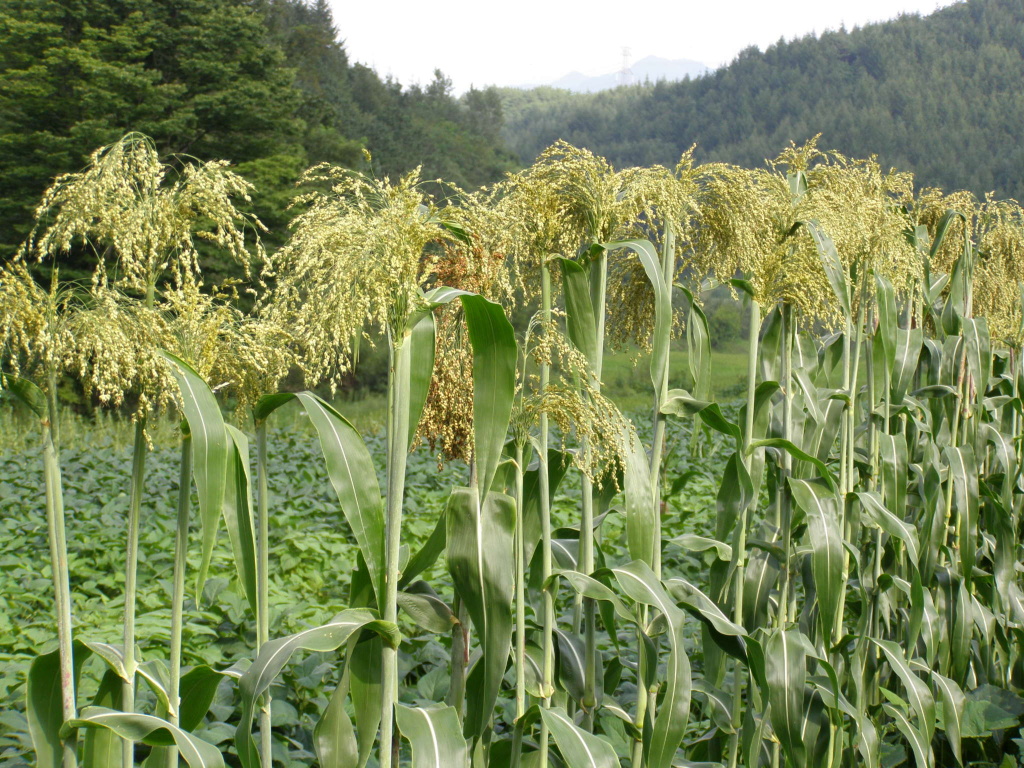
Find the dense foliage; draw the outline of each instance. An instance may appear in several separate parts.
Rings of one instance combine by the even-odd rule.
[[[914,14],[852,30],[843,29],[776,43],[763,52],[748,48],[730,64],[705,77],[686,82],[646,84],[581,96],[545,87],[527,91],[502,89],[506,115],[505,134],[510,147],[527,165],[552,141],[560,138],[599,153],[620,165],[673,162],[683,150],[696,142],[700,158],[756,167],[787,141],[803,141],[821,132],[825,144],[854,155],[878,154],[880,162],[913,171],[923,185],[967,188],[980,195],[993,190],[999,196],[1024,197],[1024,154],[1021,127],[1024,123],[1024,7],[1015,0],[964,0],[922,18]]]
[[[3,720],[29,732],[4,744],[16,761],[31,749],[40,768],[159,766],[402,765],[670,768],[674,766],[1006,766],[1021,762],[1024,664],[1022,365],[1024,346],[1024,210],[1016,201],[916,188],[911,174],[793,143],[762,169],[693,161],[617,170],[604,158],[559,141],[526,170],[488,188],[436,200],[414,171],[392,181],[329,165],[307,171],[287,244],[268,254],[243,203],[252,187],[221,161],[189,162],[174,174],[147,137],[134,133],[94,152],[85,171],[64,176],[45,193],[31,238],[0,271],[1,385],[36,430],[39,448],[4,460],[18,483],[0,486],[15,542],[41,541],[43,515],[26,512],[27,458],[39,461],[57,642],[33,657],[25,679],[25,712]],[[289,374],[333,390],[354,367],[367,340],[383,346],[389,361],[384,434],[365,440],[338,404],[281,385]],[[746,376],[741,403],[722,404],[713,389],[711,326],[697,297],[708,282],[729,288],[747,314]],[[132,451],[63,449],[61,382],[70,378],[105,407],[133,412]],[[650,410],[629,418],[608,397],[609,350],[644,350]],[[96,519],[123,524],[123,580],[105,578],[79,556]],[[234,293],[202,291],[208,249],[239,265],[259,287],[251,312],[241,312]],[[89,283],[65,282],[54,267],[44,288],[26,264],[59,265],[70,242],[87,241],[101,257]],[[320,459],[338,504],[305,560],[292,554],[297,509],[314,532],[325,523]],[[177,412],[178,482],[166,453],[154,464],[150,429]],[[689,389],[674,388],[672,339],[685,335]],[[0,559],[13,583],[39,588],[18,559]],[[120,638],[102,615],[81,619],[82,606],[121,612]],[[125,499],[98,505],[89,497],[120,479]],[[9,602],[18,615],[39,616],[36,595]],[[289,413],[317,436],[272,429]],[[450,468],[434,476],[421,444]],[[518,331],[507,318],[514,306],[531,317]],[[143,520],[156,507],[163,535]],[[298,567],[309,586],[287,578]]]
[[[293,184],[308,165],[325,161],[363,168],[362,148],[371,150],[376,172],[398,174],[423,164],[424,175],[471,187],[496,180],[513,162],[500,140],[501,108],[494,91],[473,91],[456,100],[442,74],[428,85],[407,87],[378,77],[371,69],[348,61],[326,1],[297,0],[198,0],[186,3],[168,0],[4,0],[0,5],[0,253],[5,260],[25,235],[39,196],[58,174],[80,170],[93,149],[135,129],[150,135],[163,153],[183,153],[200,159],[227,158],[260,187],[255,209],[273,232],[269,243],[282,242]],[[85,275],[91,266],[84,255],[72,267]]]

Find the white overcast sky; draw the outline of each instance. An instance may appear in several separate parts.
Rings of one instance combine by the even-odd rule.
[[[496,3],[485,0],[448,0],[438,3],[421,0],[385,0],[375,3],[330,0],[336,23],[351,60],[371,65],[382,76],[392,75],[404,84],[430,82],[437,67],[452,79],[457,93],[474,86],[548,83],[574,70],[591,76],[620,70],[625,46],[630,48],[633,63],[649,55],[699,61],[714,68],[726,64],[745,48],[753,44],[763,50],[781,38],[790,39],[809,33],[891,19],[902,13],[927,13],[952,4],[953,0],[639,0],[597,0],[566,2],[559,0],[516,0]]]

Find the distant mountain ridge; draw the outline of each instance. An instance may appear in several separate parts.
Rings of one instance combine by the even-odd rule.
[[[748,47],[727,66],[689,81],[643,84],[592,93],[572,93],[545,86],[530,91],[501,89],[505,140],[523,164],[530,164],[542,149],[561,138],[607,157],[617,167],[659,163],[673,167],[684,150],[696,143],[698,161],[725,161],[757,167],[789,145],[822,134],[819,146],[857,157],[877,155],[882,164],[913,172],[918,184],[1024,199],[1024,3],[1019,0],[963,0],[924,16],[906,13],[891,21],[822,33],[772,45],[764,51]]]
[[[671,59],[655,56],[648,56],[630,65],[628,79],[625,84],[654,83],[661,81],[675,82],[702,76],[712,69],[702,62],[688,59]],[[594,76],[590,76],[574,71],[563,76],[549,84],[551,87],[568,90],[577,93],[592,93],[613,88],[623,84],[623,76],[621,71]]]

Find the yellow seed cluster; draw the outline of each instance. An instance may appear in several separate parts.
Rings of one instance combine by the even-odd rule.
[[[246,243],[246,233],[263,229],[258,220],[237,210],[235,200],[249,202],[252,185],[230,170],[225,160],[184,164],[179,174],[161,161],[151,140],[138,134],[130,134],[114,144],[94,152],[85,171],[60,176],[46,192],[36,212],[37,224],[21,251],[25,256],[54,259],[79,244],[95,250],[99,264],[95,278],[98,283],[107,280],[108,267],[116,270],[112,278],[125,290],[145,294],[167,270],[193,275],[199,274],[197,240],[209,242],[226,251],[248,270],[252,259]],[[257,258],[263,256],[258,238],[253,238]]]
[[[263,227],[255,218],[239,211],[235,201],[248,202],[252,186],[220,161],[197,163],[180,160],[177,170],[161,161],[151,140],[138,134],[130,134],[93,154],[85,170],[59,177],[45,194],[36,214],[36,225],[15,259],[5,267],[0,289],[4,294],[2,347],[7,366],[16,370],[27,360],[45,358],[47,372],[75,371],[87,395],[95,396],[101,404],[118,407],[130,401],[137,416],[170,402],[176,389],[165,363],[156,354],[160,348],[183,355],[204,373],[239,382],[239,400],[255,396],[241,391],[261,380],[270,392],[291,364],[290,354],[278,350],[256,351],[240,328],[266,325],[266,321],[245,318],[238,310],[201,292],[200,249],[214,247],[249,269],[252,261],[266,258],[257,234]],[[73,247],[92,250],[98,263],[89,286],[63,285],[56,280],[56,263]],[[33,284],[24,264],[29,259],[53,261],[54,288],[48,295]],[[216,374],[217,366],[230,366],[230,373]]]
[[[1024,315],[1021,310],[1024,299],[1024,211],[1015,200],[997,201],[988,199],[978,212],[978,256],[974,273],[973,311],[975,315],[986,317],[992,341],[1018,347],[1024,344]]]
[[[303,210],[293,219],[291,240],[272,258],[270,274],[278,282],[275,301],[267,306],[267,316],[290,331],[302,348],[300,363],[309,382],[328,380],[335,386],[342,375],[351,369],[355,343],[370,325],[386,329],[401,340],[409,312],[422,302],[421,290],[431,262],[425,251],[429,243],[451,239],[441,226],[437,210],[419,189],[419,171],[414,171],[393,184],[387,179],[377,180],[340,168],[320,165],[305,174],[303,183],[316,188],[300,196],[295,204]]]

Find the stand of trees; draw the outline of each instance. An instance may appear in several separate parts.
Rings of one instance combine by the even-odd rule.
[[[7,259],[29,231],[35,202],[57,174],[80,170],[91,150],[135,129],[153,137],[162,153],[183,153],[200,159],[227,158],[261,191],[253,206],[270,229],[269,245],[283,240],[293,183],[305,167],[323,161],[365,168],[364,148],[372,152],[372,172],[394,176],[422,164],[424,178],[442,177],[458,185],[475,186],[494,181],[517,164],[500,136],[502,117],[500,98],[492,89],[453,97],[451,83],[438,71],[430,85],[406,87],[348,59],[326,0],[0,0],[0,258]],[[88,254],[83,252],[70,268],[86,274]]]
[[[594,94],[574,94],[549,88],[502,92],[506,110],[505,137],[524,165],[558,137],[605,156],[616,166],[675,163],[683,151],[696,142],[700,160],[721,160],[756,167],[790,140],[801,142],[821,132],[821,143],[857,157],[876,153],[882,163],[913,171],[921,184],[1024,197],[1024,9],[1020,0],[966,0],[926,16],[904,15],[894,21],[777,43],[763,52],[751,47],[718,72],[690,81],[632,86]]]

